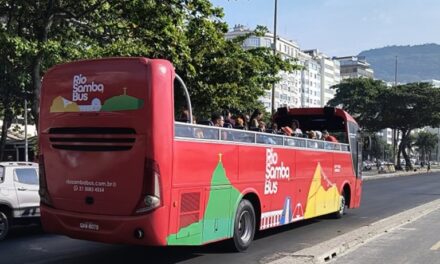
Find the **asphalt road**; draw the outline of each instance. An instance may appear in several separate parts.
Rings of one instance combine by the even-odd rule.
[[[399,212],[436,199],[440,197],[440,172],[413,176],[389,178],[365,181],[363,187],[363,194],[361,208],[353,210],[349,210],[347,215],[338,220],[323,218],[302,222],[259,233],[250,249],[244,253],[230,253],[227,248],[227,243],[218,243],[202,247],[180,247],[158,248],[118,245],[110,245],[70,239],[66,237],[46,234],[36,227],[17,228],[12,230],[8,239],[0,243],[0,263],[82,263],[133,263],[138,260],[147,263],[250,263],[265,262],[269,260],[271,255],[278,252],[294,252],[376,221]]]

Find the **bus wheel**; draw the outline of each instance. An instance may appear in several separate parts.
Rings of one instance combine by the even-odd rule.
[[[0,241],[4,239],[6,236],[9,230],[9,221],[7,216],[4,212],[0,211]]]
[[[340,206],[338,211],[333,214],[333,218],[339,219],[342,218],[342,217],[345,213],[346,209],[347,205],[346,207],[344,192],[341,196]]]
[[[235,217],[234,226],[234,232],[233,237],[234,249],[239,252],[246,250],[250,245],[254,237],[256,228],[256,224],[255,213],[254,209],[252,205],[248,200],[244,199],[239,203]]]

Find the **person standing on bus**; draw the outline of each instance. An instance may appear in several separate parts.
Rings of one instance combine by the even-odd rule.
[[[337,143],[338,141],[334,136],[330,135],[328,131],[327,130],[323,130],[322,133],[323,139],[326,141],[335,142]]]

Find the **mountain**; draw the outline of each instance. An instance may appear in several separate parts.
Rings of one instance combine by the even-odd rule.
[[[395,67],[396,55],[397,57],[397,81],[400,83],[415,82],[432,79],[440,80],[440,45],[436,44],[422,44],[424,45],[404,46],[391,46],[363,51],[357,56],[365,56],[367,62],[370,63],[374,71],[374,78],[391,82],[394,82],[395,76]]]

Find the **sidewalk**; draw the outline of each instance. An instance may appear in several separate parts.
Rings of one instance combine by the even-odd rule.
[[[406,176],[411,176],[420,174],[424,174],[428,173],[426,167],[426,166],[423,168],[417,168],[416,171],[398,171],[390,173],[378,173],[378,171],[373,169],[374,170],[368,171],[363,171],[363,180],[372,180],[376,179],[393,177]],[[433,173],[440,172],[440,167],[438,166],[434,166],[436,167],[432,167],[429,173]]]
[[[412,224],[424,229],[416,239],[411,239],[416,236],[412,233],[401,239],[397,246],[399,248],[400,243],[410,243],[406,245],[412,245],[417,244],[416,250],[421,251],[426,250],[428,244],[435,254],[440,254],[440,241],[436,243],[439,239],[438,234],[440,227],[437,220],[440,212],[440,198],[433,201],[399,213],[331,239],[296,252],[280,252],[270,257],[270,264],[313,264],[337,261],[337,263],[349,263],[342,258],[352,259],[355,264],[370,263],[425,263],[423,260],[414,262],[402,261],[399,257],[403,254],[408,254],[410,255],[414,252],[409,252],[400,251],[396,257],[396,262],[378,261],[372,261],[360,262],[359,254],[356,250],[363,250],[366,255],[370,254],[375,255],[374,250],[364,246],[381,238],[382,236],[408,228],[408,231],[413,230],[417,232],[419,230],[407,226]],[[424,244],[418,241],[423,239],[426,232],[431,234]],[[429,259],[425,259],[426,263],[440,263],[438,262],[431,262],[432,257],[430,254]],[[423,216],[429,216],[427,222],[423,221]],[[385,256],[372,256],[380,259]],[[381,247],[378,241],[379,245],[374,246]],[[397,237],[387,238],[394,239]],[[415,253],[416,257],[419,254]]]
[[[431,264],[440,263],[440,243],[438,234],[440,234],[440,224],[437,222],[440,217],[440,208],[415,221],[393,230],[357,248],[350,252],[335,259],[330,263],[339,264],[358,264],[381,263],[393,264],[410,263],[420,263]]]

